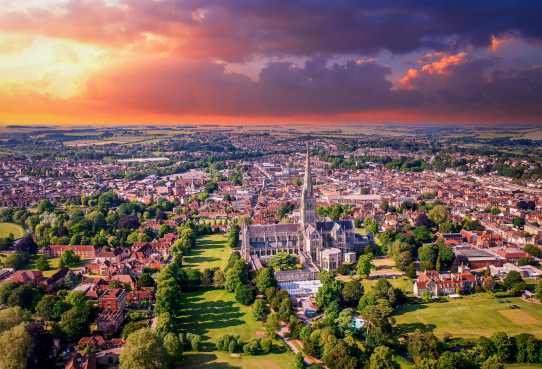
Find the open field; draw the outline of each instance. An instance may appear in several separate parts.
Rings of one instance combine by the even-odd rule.
[[[274,341],[274,348],[270,354],[252,356],[243,354],[241,348],[235,352],[241,354],[241,359],[232,358],[228,352],[221,352],[215,351],[214,340],[219,336],[227,333],[232,334],[238,333],[243,341],[247,342],[256,335],[256,331],[263,329],[261,322],[256,321],[252,318],[251,309],[236,302],[234,294],[221,289],[210,289],[182,294],[183,312],[178,321],[181,332],[190,332],[202,335],[202,351],[195,353],[187,352],[183,355],[184,359],[180,367],[204,368],[294,368],[293,356],[281,341]]]
[[[373,263],[375,267],[375,269],[371,270],[371,275],[377,275],[395,273],[402,273],[402,271],[401,271],[395,267],[395,262],[393,259],[389,258],[387,259],[377,259],[373,260]]]
[[[387,279],[394,288],[398,288],[402,290],[404,290],[412,286],[413,283],[411,279],[406,277],[399,277],[401,278],[393,279]],[[372,286],[376,285],[377,281],[378,280],[370,280],[364,279],[360,282],[365,288],[366,291],[370,290]]]
[[[44,277],[49,277],[56,273],[59,264],[60,258],[50,258],[49,261],[50,269],[43,272]],[[37,255],[31,255],[28,262],[19,270],[37,270],[36,266],[36,262],[40,256]],[[70,269],[74,272],[84,266],[87,261],[92,259],[81,259],[79,263],[74,264]],[[4,253],[0,253],[3,256],[7,256],[10,254]],[[0,257],[0,261],[4,260]]]
[[[206,268],[220,267],[223,270],[227,264],[227,260],[230,254],[230,250],[226,243],[228,238],[223,235],[214,234],[212,235],[206,235],[198,238],[196,242],[196,248],[192,250],[191,254],[183,258],[183,264],[185,267],[198,268],[203,271]]]
[[[15,239],[18,239],[23,237],[27,235],[26,231],[20,226],[16,224],[12,223],[0,223],[0,237],[8,237],[11,232],[13,234]]]
[[[435,335],[442,337],[445,332],[449,332],[456,337],[472,338],[484,335],[488,336],[494,331],[503,331],[509,335],[515,335],[521,333],[531,333],[540,339],[542,335],[542,328],[539,322],[542,321],[542,308],[535,304],[525,302],[518,298],[509,298],[510,303],[500,303],[493,299],[489,299],[487,294],[482,294],[481,298],[476,294],[471,297],[442,303],[431,303],[406,306],[406,310],[401,310],[395,315],[396,321],[395,330],[400,334],[411,332],[416,329],[427,331],[431,330]],[[509,309],[507,305],[518,305],[519,309]]]

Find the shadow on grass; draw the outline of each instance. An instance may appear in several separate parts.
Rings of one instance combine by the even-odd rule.
[[[221,363],[211,362],[217,359],[217,357],[215,354],[203,353],[198,353],[184,356],[184,360],[181,364],[176,367],[181,368],[209,368],[214,369],[237,368],[242,368],[228,363]]]
[[[177,325],[179,329],[184,332],[190,332],[202,335],[202,342],[212,338],[207,334],[212,330],[230,327],[240,326],[247,323],[241,319],[245,314],[240,311],[239,307],[234,307],[234,302],[228,301],[209,301],[203,304],[195,304],[196,301],[205,300],[197,297],[189,297],[184,299],[183,304],[186,308],[183,311],[183,315],[177,319]]]

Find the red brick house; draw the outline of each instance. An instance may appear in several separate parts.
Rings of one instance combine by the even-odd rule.
[[[476,277],[468,271],[463,271],[459,273],[441,274],[435,271],[424,271],[418,278],[414,284],[413,292],[418,296],[421,296],[424,291],[428,291],[435,295],[441,293],[445,295],[448,294],[455,294],[458,287],[462,291],[471,291],[478,282]]]
[[[60,257],[62,253],[66,250],[70,249],[74,251],[74,253],[82,258],[95,258],[97,254],[101,251],[102,247],[99,245],[48,245],[43,251],[44,255],[49,258],[53,258]]]
[[[124,315],[122,310],[104,310],[97,319],[97,330],[104,333],[106,335],[112,334],[117,331],[117,330],[122,323],[124,319]]]
[[[108,289],[100,296],[99,301],[99,305],[102,310],[118,310],[122,311],[126,305],[126,293],[124,289]]]
[[[45,282],[42,271],[21,270],[12,274],[8,279],[12,282],[16,282],[22,284],[32,283],[35,285]]]
[[[139,304],[144,300],[152,301],[153,297],[153,294],[148,290],[135,290],[132,292],[127,294],[127,295],[126,299],[128,304]]]

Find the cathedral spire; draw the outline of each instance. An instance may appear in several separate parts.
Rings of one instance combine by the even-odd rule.
[[[315,224],[316,220],[316,201],[314,196],[314,192],[312,184],[312,178],[310,166],[310,158],[308,144],[307,145],[307,152],[305,174],[304,182],[303,186],[303,190],[301,194],[300,209],[300,213],[301,223],[303,224],[303,228],[310,224]]]
[[[307,144],[307,152],[306,157],[305,174],[303,188],[303,192],[307,195],[311,195],[313,194],[312,183],[312,178],[310,164],[310,156],[308,142]]]

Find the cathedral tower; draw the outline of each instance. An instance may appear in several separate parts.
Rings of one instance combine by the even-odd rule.
[[[300,205],[300,219],[304,229],[309,225],[315,226],[316,218],[316,201],[314,196],[314,192],[312,184],[312,178],[310,166],[309,148],[307,143],[307,151],[305,173],[303,189],[301,196]]]

